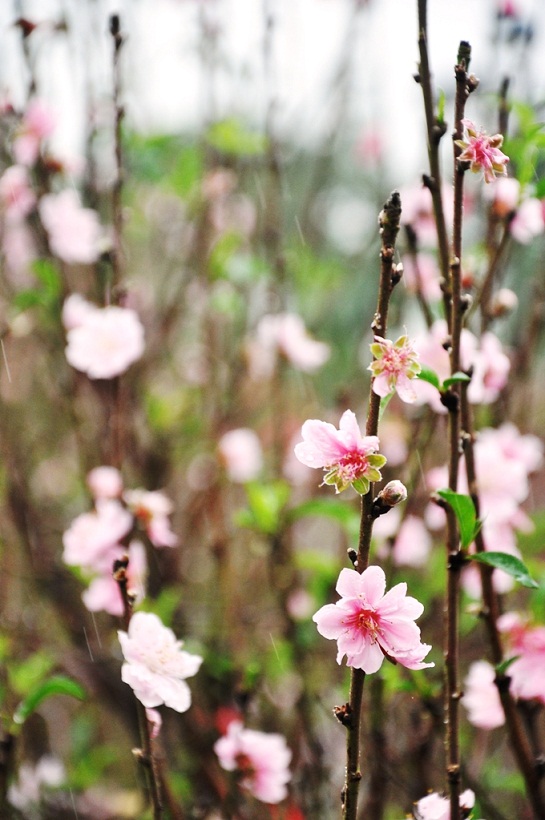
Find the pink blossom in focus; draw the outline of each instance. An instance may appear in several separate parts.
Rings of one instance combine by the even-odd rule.
[[[496,174],[501,175],[506,175],[506,165],[510,160],[500,149],[503,142],[503,136],[499,134],[489,136],[482,129],[478,130],[472,121],[464,118],[462,122],[465,128],[465,139],[456,141],[457,145],[463,149],[458,158],[458,162],[469,162],[471,171],[475,173],[483,173],[485,182],[490,183],[496,178]]]
[[[0,201],[7,220],[12,221],[18,221],[23,219],[31,212],[35,205],[36,201],[36,197],[30,186],[30,182],[27,169],[19,165],[15,165],[6,169],[0,178]]]
[[[51,252],[68,264],[92,264],[98,259],[100,252],[101,227],[97,214],[93,209],[81,207],[79,196],[75,190],[68,189],[56,194],[48,194],[42,197],[39,204],[40,217],[48,234]]]
[[[108,556],[108,564],[104,566],[102,574],[92,579],[87,589],[82,593],[82,599],[87,609],[92,612],[104,611],[114,616],[121,617],[124,611],[122,598],[118,583],[113,578],[112,570],[114,561],[128,553],[129,562],[127,568],[128,591],[137,604],[145,597],[146,591],[147,562],[144,545],[140,541],[133,540],[129,546],[128,551],[120,547],[111,551]]]
[[[442,797],[438,794],[433,792],[421,799],[415,804],[414,811],[415,820],[449,820],[450,816],[450,802],[448,798]],[[461,794],[459,798],[460,808],[463,812],[463,816],[466,817],[469,811],[474,807],[475,801],[475,796],[473,792],[468,789]]]
[[[489,730],[504,725],[505,718],[498,690],[495,682],[495,670],[487,661],[478,661],[471,664],[464,682],[464,693],[461,702],[468,713],[468,721],[477,727]]]
[[[13,153],[17,163],[28,166],[34,165],[39,155],[43,140],[52,134],[55,128],[56,120],[51,110],[44,101],[34,98],[28,105],[19,130],[13,142]]]
[[[133,525],[133,517],[118,501],[98,499],[96,503],[96,510],[77,516],[63,536],[63,542],[64,548],[63,559],[66,564],[86,567],[101,572],[105,567],[111,567],[110,557],[112,550],[118,547],[121,540],[131,529]]]
[[[214,749],[219,759],[220,764],[226,771],[236,771],[240,776],[240,785],[260,801],[269,804],[277,804],[288,795],[287,784],[292,777],[288,767],[292,756],[284,738],[281,734],[266,733],[244,728],[242,722],[232,720],[227,729],[227,734],[214,743]]]
[[[426,300],[432,302],[436,302],[440,299],[442,294],[440,284],[440,273],[435,258],[428,253],[421,252],[416,255],[416,262],[411,255],[407,254],[403,257],[403,280],[409,293],[415,294],[420,291]]]
[[[416,400],[416,395],[411,381],[420,373],[421,368],[415,351],[407,336],[403,335],[394,342],[375,336],[375,341],[370,346],[374,359],[368,369],[373,373],[372,389],[377,395],[384,397],[395,390],[401,399],[406,402],[411,403]]]
[[[110,379],[125,372],[129,366],[140,358],[144,350],[144,334],[143,327],[136,313],[131,309],[113,306],[102,308],[95,308],[81,317],[82,321],[79,325],[68,330],[67,337],[66,357],[70,365],[94,379]]]
[[[174,507],[172,501],[163,493],[159,491],[148,491],[141,489],[127,490],[122,495],[132,513],[145,529],[152,544],[156,547],[174,547],[178,545],[178,536],[171,530],[168,516],[172,514]]]
[[[368,493],[370,482],[381,481],[380,468],[385,464],[386,458],[378,453],[379,441],[377,436],[362,436],[354,413],[348,409],[341,417],[339,431],[330,423],[317,420],[307,420],[302,427],[303,442],[297,444],[294,451],[297,458],[306,466],[326,469],[324,484],[335,485],[337,494],[351,485],[361,495]]]
[[[277,354],[283,355],[293,366],[302,371],[311,373],[320,368],[328,359],[330,355],[330,350],[327,344],[315,340],[310,337],[301,318],[297,314],[287,313],[280,313],[263,316],[257,327],[254,342],[249,346],[250,364],[250,369],[254,378],[261,378],[270,376],[274,369]]]
[[[419,518],[413,515],[407,515],[401,525],[393,546],[392,554],[393,560],[396,565],[403,565],[416,567],[420,567],[425,565],[428,559],[432,545],[432,539],[423,521]]]
[[[422,662],[431,647],[420,643],[420,630],[413,621],[423,613],[423,606],[416,599],[406,596],[407,585],[403,583],[398,584],[385,594],[386,579],[383,570],[377,566],[370,566],[361,574],[351,569],[342,569],[335,587],[341,598],[337,603],[323,606],[313,617],[320,634],[326,638],[338,641],[337,661],[340,665],[345,654],[348,666],[361,669],[367,673],[376,672],[382,664],[385,654],[394,659],[402,665],[412,669],[421,669],[435,664]]]
[[[237,428],[222,435],[218,443],[218,450],[228,476],[230,480],[236,483],[245,483],[257,479],[263,467],[263,454],[258,435],[250,428]]]
[[[112,499],[120,497],[123,489],[123,481],[120,471],[114,467],[108,466],[101,466],[93,469],[89,472],[86,479],[88,487],[94,499],[104,498],[108,498]]]
[[[182,650],[183,643],[177,640],[171,628],[165,627],[157,615],[139,611],[132,615],[127,632],[117,631],[125,661],[121,671],[122,680],[130,686],[141,703],[148,708],[163,704],[179,712],[186,712],[191,703],[191,694],[185,679],[196,674],[202,662],[202,658]]]

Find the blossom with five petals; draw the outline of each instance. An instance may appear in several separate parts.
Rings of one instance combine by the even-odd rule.
[[[303,441],[296,445],[294,451],[297,458],[305,465],[314,468],[322,468],[327,471],[324,480],[325,485],[335,485],[337,493],[343,491],[350,485],[361,495],[368,493],[370,482],[381,481],[380,469],[386,462],[386,458],[378,453],[379,441],[378,436],[362,436],[354,413],[348,409],[340,419],[339,431],[330,423],[314,419],[305,421],[302,428]]]
[[[376,336],[374,342],[369,346],[375,359],[368,368],[374,376],[372,384],[373,392],[381,397],[385,397],[395,390],[404,402],[411,403],[418,398],[411,382],[422,370],[413,346],[409,341],[407,336],[403,335],[395,342]]]
[[[415,599],[406,595],[407,585],[403,583],[397,584],[385,594],[386,581],[384,571],[379,566],[370,566],[361,574],[354,570],[345,568],[341,570],[335,589],[342,597],[337,603],[323,606],[313,617],[320,634],[326,638],[338,641],[337,663],[341,663],[345,654],[347,658],[347,665],[371,673],[379,670],[385,656],[410,669],[421,669],[435,664],[422,662],[431,647],[420,642],[420,630],[414,622],[423,612],[423,605]]]
[[[497,174],[506,175],[506,165],[509,159],[500,149],[503,142],[502,134],[487,135],[485,131],[477,128],[471,120],[463,118],[462,123],[465,128],[465,139],[456,141],[456,145],[463,149],[458,158],[459,162],[469,162],[471,171],[475,173],[483,173],[485,182],[490,183],[495,179]]]
[[[169,628],[165,627],[157,615],[139,611],[134,614],[129,623],[128,632],[118,631],[118,635],[126,662],[122,666],[122,680],[132,688],[136,696],[145,707],[152,708],[163,704],[179,712],[187,711],[191,704],[191,694],[185,679],[196,674],[203,660],[200,656],[194,655],[182,650],[183,643],[177,640],[173,631]]]

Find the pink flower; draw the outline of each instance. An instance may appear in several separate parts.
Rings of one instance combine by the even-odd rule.
[[[98,309],[96,306],[87,301],[84,297],[77,293],[73,293],[66,298],[63,304],[62,313],[62,321],[66,331],[83,325],[91,314]]]
[[[152,613],[136,612],[130,620],[128,632],[117,631],[125,661],[122,667],[121,679],[132,688],[136,696],[144,706],[152,708],[163,704],[179,712],[187,711],[191,703],[191,694],[185,679],[196,674],[202,662],[202,657],[182,651],[183,642],[177,640],[172,630],[164,626],[158,616]]]
[[[377,436],[362,436],[354,413],[348,409],[341,418],[338,431],[332,424],[318,420],[307,420],[302,427],[303,442],[297,444],[294,451],[297,458],[308,467],[323,468],[327,471],[324,480],[324,484],[335,485],[337,493],[343,491],[350,485],[362,495],[368,492],[370,483],[381,480],[380,468],[385,464],[386,458],[378,453],[379,441]]]
[[[116,500],[96,500],[96,511],[81,514],[75,519],[63,536],[63,542],[64,548],[63,559],[66,564],[87,567],[102,572],[105,568],[111,568],[111,554],[119,545],[120,540],[130,531],[133,525],[133,516]]]
[[[481,129],[477,130],[472,121],[465,118],[462,122],[465,128],[465,140],[457,140],[456,144],[463,149],[458,158],[459,162],[469,162],[472,172],[477,173],[483,172],[485,182],[490,183],[496,178],[496,174],[506,175],[506,165],[509,159],[500,149],[503,142],[503,136],[499,134],[489,136]]]
[[[495,179],[484,191],[484,198],[492,203],[491,207],[494,214],[498,217],[504,219],[509,215],[515,212],[519,202],[520,196],[520,183],[515,178],[501,177]]]
[[[416,802],[414,809],[414,816],[416,820],[449,820],[450,816],[450,802],[448,798],[442,797],[438,794],[433,792]],[[462,816],[466,817],[468,813],[473,807],[475,803],[475,794],[470,790],[466,790],[459,797],[460,809],[464,812]]]
[[[159,491],[148,491],[141,489],[125,490],[123,497],[129,508],[136,518],[143,526],[152,544],[156,547],[175,547],[178,543],[178,539],[175,533],[171,530],[168,516],[172,514],[174,508],[171,500],[163,493]]]
[[[21,220],[31,212],[36,202],[36,197],[30,186],[30,182],[27,169],[19,165],[13,165],[5,170],[0,179],[0,200],[8,220],[15,221]]]
[[[409,515],[403,520],[395,541],[392,554],[395,565],[402,565],[420,567],[425,565],[429,556],[431,550],[432,542],[431,537],[423,521],[419,518],[413,515]]]
[[[136,313],[131,309],[114,306],[109,306],[101,309],[93,308],[89,311],[82,311],[80,317],[81,323],[67,331],[66,357],[69,363],[75,368],[85,373],[92,379],[110,379],[125,372],[131,364],[140,358],[144,350],[144,336],[143,327]]]
[[[373,374],[372,390],[379,396],[385,397],[395,390],[403,401],[410,403],[414,402],[417,397],[411,382],[420,372],[421,368],[415,350],[405,334],[395,342],[375,336],[375,341],[369,346],[375,359],[368,368]]]
[[[409,293],[416,293],[421,292],[424,298],[432,302],[436,302],[441,298],[440,275],[436,259],[430,254],[421,252],[417,254],[416,261],[407,253],[403,258],[403,280]]]
[[[34,165],[39,155],[42,141],[52,133],[55,127],[55,117],[47,105],[41,100],[35,98],[29,102],[27,109],[22,121],[20,129],[13,142],[13,154],[18,164],[30,166]]]
[[[79,196],[75,190],[67,189],[58,194],[48,194],[42,197],[39,204],[40,216],[49,238],[49,245],[53,254],[69,264],[92,264],[97,260],[100,253],[101,229],[97,213],[93,210],[81,206]]]
[[[507,670],[511,680],[510,688],[514,696],[523,699],[535,699],[545,705],[545,626],[532,626],[515,613],[506,613],[498,619],[498,628],[506,635],[507,651],[516,658]]]
[[[120,497],[123,489],[123,480],[120,472],[115,467],[107,466],[101,466],[93,469],[87,474],[87,485],[94,499],[104,498],[108,498],[112,499]]]
[[[522,244],[529,244],[533,238],[543,233],[545,228],[543,209],[542,202],[535,197],[531,197],[526,199],[521,203],[509,225],[510,232],[515,240]]]
[[[386,581],[383,570],[377,566],[370,566],[360,574],[354,569],[341,569],[336,588],[342,599],[336,603],[323,606],[313,617],[320,634],[326,638],[338,641],[337,661],[339,665],[346,654],[348,666],[361,669],[367,673],[376,672],[382,664],[385,654],[410,669],[421,669],[435,664],[422,662],[431,647],[421,643],[419,629],[413,621],[423,613],[423,605],[415,599],[406,596],[407,585],[403,583],[398,584],[385,594]]]
[[[262,802],[270,804],[277,804],[287,796],[287,784],[292,777],[288,767],[292,756],[284,737],[279,734],[266,733],[244,728],[240,721],[233,721],[228,725],[227,734],[215,743],[214,748],[222,767],[228,771],[237,771],[241,777],[240,785]]]
[[[104,611],[119,618],[123,613],[123,602],[118,583],[113,578],[112,569],[114,560],[120,558],[128,552],[129,562],[127,569],[128,591],[133,597],[135,602],[139,603],[145,597],[146,588],[147,563],[144,545],[140,542],[135,540],[129,546],[128,551],[121,548],[112,551],[109,555],[109,563],[103,567],[103,574],[92,579],[87,589],[82,593],[82,600],[87,609],[92,612]]]
[[[255,340],[249,345],[250,370],[254,378],[265,378],[271,375],[274,369],[277,355],[281,354],[295,367],[304,372],[314,372],[328,360],[330,353],[329,345],[316,341],[309,336],[302,319],[298,315],[289,313],[280,313],[272,315],[263,316],[257,327]]]
[[[225,433],[218,442],[218,450],[226,469],[227,474],[230,480],[236,483],[245,483],[257,479],[263,467],[263,455],[261,445],[257,434],[249,428],[238,428]]]
[[[468,713],[468,719],[474,726],[488,730],[504,725],[505,718],[498,690],[495,684],[495,670],[487,661],[478,661],[471,664],[468,674],[464,682],[464,694],[461,701]]]

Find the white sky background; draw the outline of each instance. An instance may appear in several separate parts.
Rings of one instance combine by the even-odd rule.
[[[109,13],[118,11],[128,38],[124,50],[125,86],[124,93],[129,122],[148,132],[198,131],[210,119],[234,114],[261,128],[271,99],[275,100],[274,131],[303,144],[318,144],[336,121],[335,77],[344,54],[351,53],[348,130],[357,135],[376,128],[385,142],[387,166],[405,181],[422,162],[423,118],[420,90],[412,78],[418,60],[416,0],[372,0],[355,15],[352,0],[107,0],[0,0],[0,86],[19,106],[24,102],[26,77],[20,50],[20,37],[12,22],[21,14],[32,20],[51,21],[67,15],[69,34],[55,33],[45,24],[31,38],[40,45],[36,67],[40,94],[54,106],[60,119],[55,148],[66,154],[80,153],[87,100],[91,98],[98,121],[108,116],[111,69],[111,42],[106,33]],[[515,85],[533,89],[534,101],[545,98],[545,3],[540,0],[514,0],[534,22],[536,37],[527,61],[518,47],[494,52],[490,46],[497,0],[429,0],[430,50],[436,85],[449,90],[453,88],[452,69],[459,41],[466,38],[473,46],[472,70],[483,80],[482,91],[496,91],[502,74],[515,71]],[[271,55],[267,69],[264,61],[265,11],[272,15]],[[203,27],[215,32],[215,45],[204,44]],[[483,124],[493,130],[496,122]]]

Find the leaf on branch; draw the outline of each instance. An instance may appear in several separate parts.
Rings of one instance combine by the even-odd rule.
[[[462,548],[467,548],[474,539],[481,525],[477,518],[474,504],[470,496],[457,493],[449,489],[437,490],[437,495],[447,502],[454,512],[458,522],[460,530],[460,536]]]
[[[528,570],[522,561],[518,558],[507,553],[499,552],[485,552],[468,556],[469,559],[482,563],[505,572],[510,575],[522,585],[526,587],[535,589],[539,588],[539,584],[531,577]]]
[[[437,374],[433,370],[423,367],[418,375],[418,378],[431,384],[439,390],[441,389],[441,383],[439,378]]]
[[[456,383],[464,382],[466,383],[471,381],[471,378],[466,373],[460,372],[456,372],[451,376],[444,380],[442,387],[445,389]]]
[[[85,690],[77,683],[66,676],[58,675],[50,678],[40,683],[30,692],[28,696],[21,701],[14,712],[13,719],[14,723],[21,726],[25,721],[41,704],[45,700],[54,695],[67,695],[75,698],[81,700],[85,699]]]

